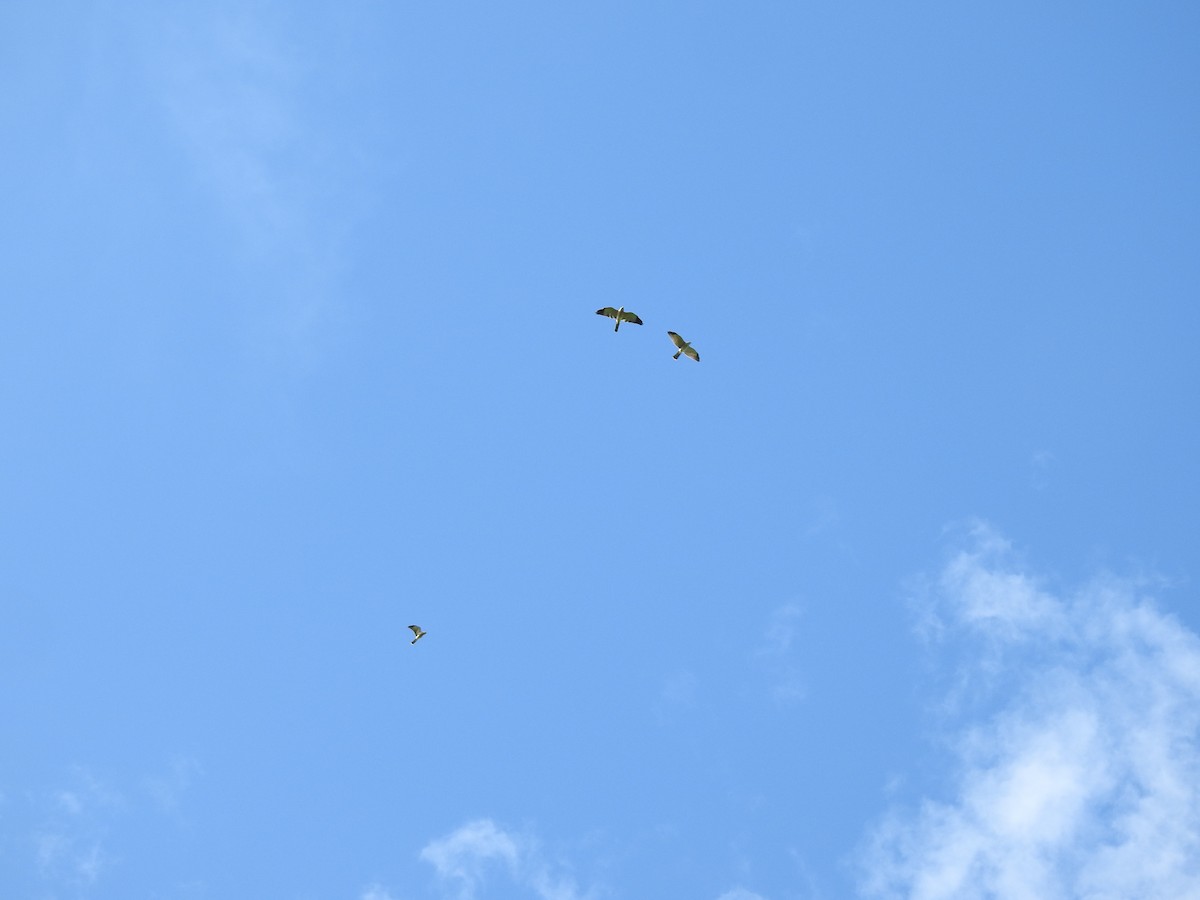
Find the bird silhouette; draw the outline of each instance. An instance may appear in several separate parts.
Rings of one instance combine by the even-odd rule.
[[[421,637],[425,636],[427,632],[417,625],[410,625],[409,627],[413,632],[415,636],[410,643],[415,644]]]

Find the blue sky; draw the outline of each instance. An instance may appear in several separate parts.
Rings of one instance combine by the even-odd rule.
[[[0,299],[0,609],[0,895],[25,900],[272,897],[299,900],[460,900],[1179,897],[1200,891],[1200,609],[1197,605],[1200,167],[1200,12],[1186,4],[615,3],[6,3],[0,13]],[[646,321],[616,333],[595,308],[626,305]],[[694,341],[703,361],[673,360],[668,328]],[[430,632],[411,647],[409,622]]]

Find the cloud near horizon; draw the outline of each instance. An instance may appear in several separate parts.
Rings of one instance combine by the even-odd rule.
[[[944,898],[1173,898],[1200,895],[1200,681],[1200,638],[1140,593],[1141,585],[1105,575],[1070,593],[1054,593],[1018,563],[1010,545],[987,526],[976,525],[967,548],[953,556],[924,596],[923,632],[933,637],[939,660],[955,666],[955,687],[946,708],[954,776],[943,797],[923,799],[916,809],[895,809],[873,828],[858,855],[861,894],[869,897]]]
[[[487,818],[471,821],[444,837],[430,842],[421,852],[420,857],[434,866],[441,881],[453,887],[459,900],[472,900],[487,881],[498,871],[506,875],[510,881],[542,900],[586,900],[592,892],[580,892],[575,883],[569,876],[556,874],[545,860],[536,841],[530,837],[508,831]]]
[[[767,900],[763,896],[754,892],[741,887],[736,887],[718,896],[717,900]]]

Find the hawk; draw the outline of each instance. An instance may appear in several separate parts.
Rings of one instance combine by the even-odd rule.
[[[407,627],[413,631],[415,636],[410,643],[415,644],[421,637],[425,636],[427,632],[417,625],[411,625]]]
[[[700,358],[698,352],[692,347],[690,342],[685,341],[680,335],[672,331],[668,331],[667,333],[673,343],[678,349],[672,358],[677,360],[681,354],[685,355],[698,362]]]
[[[605,307],[596,311],[596,314],[605,316],[616,319],[616,324],[614,328],[614,332],[618,331],[622,322],[629,322],[639,325],[644,324],[638,316],[631,312],[626,311],[623,306],[617,310],[611,307]]]

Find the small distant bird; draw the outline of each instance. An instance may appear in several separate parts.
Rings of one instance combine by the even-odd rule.
[[[618,331],[622,322],[628,322],[639,325],[644,324],[638,316],[631,312],[626,311],[623,307],[616,309],[610,307],[606,307],[596,311],[596,314],[605,316],[616,319],[616,324],[614,328],[614,332]]]
[[[698,352],[692,347],[690,342],[685,341],[680,335],[672,331],[668,331],[667,333],[673,343],[679,349],[672,358],[677,360],[681,354],[685,355],[698,362],[700,358]]]
[[[410,625],[409,627],[413,632],[415,636],[410,643],[415,644],[421,637],[425,636],[427,632],[417,625]]]

